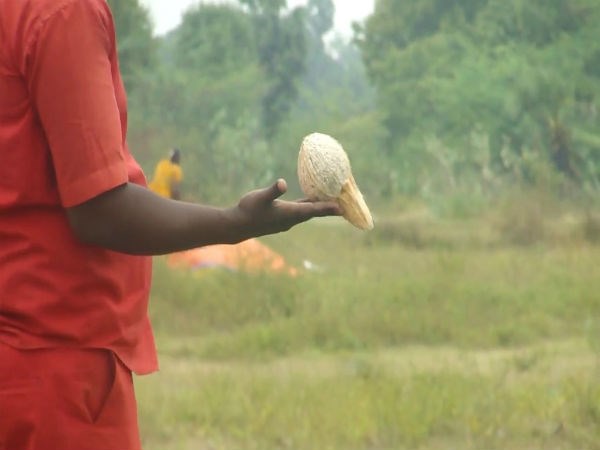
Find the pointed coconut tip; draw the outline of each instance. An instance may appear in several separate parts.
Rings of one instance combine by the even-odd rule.
[[[374,224],[372,216],[368,207],[352,175],[344,184],[339,198],[338,200],[343,213],[343,217],[354,226],[362,230],[368,231],[374,229]]]

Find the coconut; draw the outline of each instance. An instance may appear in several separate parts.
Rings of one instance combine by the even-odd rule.
[[[335,201],[339,204],[345,219],[358,228],[364,230],[371,230],[374,226],[371,214],[353,176],[349,159],[341,144],[331,136],[320,133],[312,133],[304,138],[301,144],[298,159],[298,175],[300,186],[307,198],[314,201]]]

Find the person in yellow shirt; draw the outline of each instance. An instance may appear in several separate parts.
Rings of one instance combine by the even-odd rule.
[[[170,151],[169,158],[166,158],[159,161],[155,169],[154,176],[149,186],[150,189],[157,194],[164,197],[176,200],[180,200],[180,185],[183,178],[183,172],[180,165],[181,153],[179,149],[175,148]]]

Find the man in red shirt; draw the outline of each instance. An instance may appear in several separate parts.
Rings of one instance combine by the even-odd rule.
[[[0,267],[0,450],[138,450],[140,446],[131,372],[146,374],[157,370],[157,359],[147,308],[151,269],[150,256],[217,243],[235,243],[252,237],[284,231],[313,217],[341,214],[334,203],[287,202],[278,199],[287,188],[281,179],[271,187],[246,194],[233,208],[218,208],[164,199],[148,191],[142,171],[129,152],[126,141],[127,120],[126,97],[119,72],[113,20],[105,0],[0,0]]]

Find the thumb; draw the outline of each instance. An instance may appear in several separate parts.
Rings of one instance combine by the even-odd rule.
[[[280,197],[282,195],[287,191],[287,184],[284,179],[280,178],[273,185],[269,187],[264,189],[261,193],[262,200],[266,203],[269,203]]]

